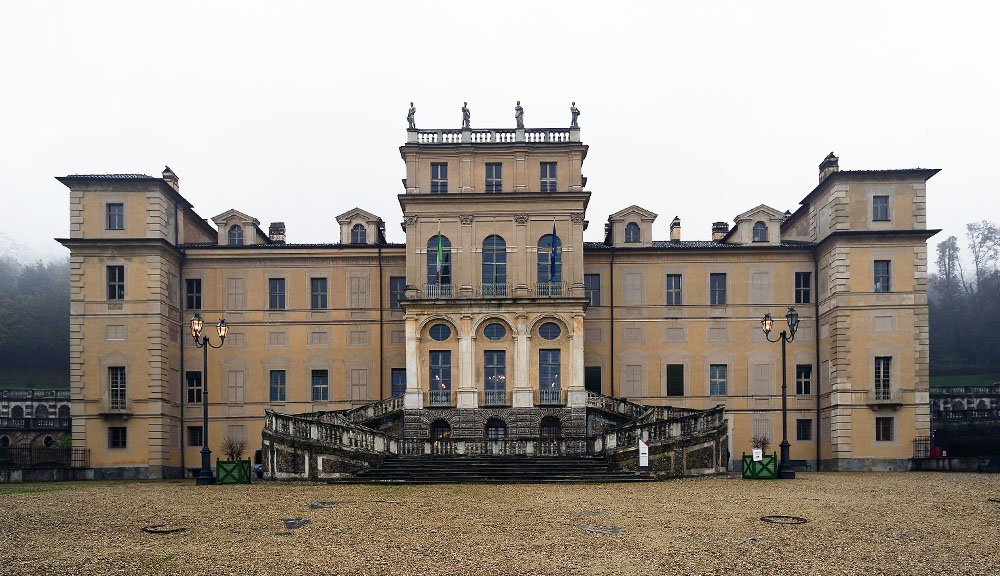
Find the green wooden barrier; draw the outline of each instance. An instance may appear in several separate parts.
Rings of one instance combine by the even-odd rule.
[[[754,461],[752,455],[742,454],[742,477],[745,479],[773,479],[777,478],[777,464],[778,460],[776,452],[769,455],[764,455],[761,461]]]
[[[252,467],[251,460],[223,461],[217,459],[216,474],[216,484],[250,484]]]

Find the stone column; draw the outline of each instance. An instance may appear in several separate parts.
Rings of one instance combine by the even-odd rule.
[[[584,314],[580,312],[573,315],[572,324],[572,333],[570,337],[570,352],[569,367],[570,385],[568,389],[568,397],[567,406],[571,408],[579,408],[586,407],[587,395],[584,380],[584,339],[583,334]]]
[[[532,386],[530,380],[530,356],[529,337],[527,326],[527,317],[523,314],[518,314],[516,321],[514,362],[515,366],[515,378],[512,402],[513,408],[530,407],[534,406]]]
[[[407,409],[423,409],[423,392],[420,380],[419,343],[419,336],[417,332],[417,316],[407,314],[405,320],[406,342],[405,346],[406,356],[406,387],[403,406]]]
[[[478,392],[474,386],[473,373],[473,336],[471,332],[472,318],[470,314],[463,314],[459,326],[459,358],[460,374],[457,403],[458,409],[478,408]]]

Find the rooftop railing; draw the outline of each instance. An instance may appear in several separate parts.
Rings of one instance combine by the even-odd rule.
[[[417,129],[408,131],[408,143],[425,144],[499,144],[524,143],[567,143],[580,141],[579,129],[567,128],[498,128],[460,129]]]

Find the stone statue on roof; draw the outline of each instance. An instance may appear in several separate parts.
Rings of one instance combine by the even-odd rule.
[[[415,112],[416,112],[413,101],[412,103],[411,101],[409,110],[407,115],[408,129],[412,130],[416,129],[415,122]]]
[[[516,128],[519,129],[524,129],[523,116],[523,109],[520,104],[518,100],[515,108],[515,112]]]
[[[570,110],[571,112],[571,123],[570,128],[579,128],[578,123],[578,118],[580,114],[580,110],[576,107],[575,102],[572,102]]]
[[[470,121],[471,115],[469,110],[467,106],[467,102],[464,102],[462,109],[462,125],[463,129],[470,129]]]

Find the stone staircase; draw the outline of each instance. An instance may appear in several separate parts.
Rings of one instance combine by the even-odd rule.
[[[395,456],[386,458],[382,467],[365,471],[347,479],[327,480],[332,483],[448,484],[465,483],[499,484],[516,483],[598,483],[646,481],[650,478],[631,472],[623,472],[611,466],[606,458],[587,456],[477,456],[453,457],[431,456]]]

